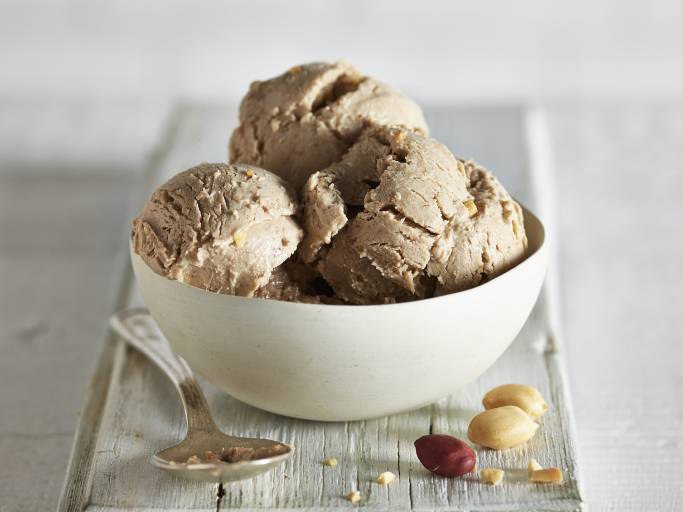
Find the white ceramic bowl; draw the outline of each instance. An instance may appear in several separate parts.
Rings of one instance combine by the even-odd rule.
[[[391,414],[423,406],[451,393],[480,376],[505,350],[521,329],[537,299],[546,270],[547,253],[543,226],[535,216],[525,210],[525,224],[529,241],[529,256],[515,268],[476,288],[439,297],[399,304],[362,306],[342,305],[316,305],[246,298],[213,293],[158,276],[136,254],[132,253],[133,268],[144,299],[154,318],[176,352],[187,361],[193,370],[230,395],[255,407],[293,417],[330,421],[363,419]]]

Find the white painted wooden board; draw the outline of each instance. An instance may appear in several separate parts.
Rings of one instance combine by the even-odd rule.
[[[347,423],[319,423],[280,417],[246,406],[204,384],[216,421],[227,433],[268,437],[295,444],[298,452],[286,465],[258,479],[226,486],[224,498],[217,504],[217,486],[180,481],[150,466],[149,457],[157,450],[178,441],[185,432],[180,402],[166,378],[140,355],[119,343],[104,352],[100,374],[84,412],[60,510],[121,510],[242,508],[247,509],[345,509],[352,506],[342,498],[350,490],[359,489],[364,507],[381,509],[450,510],[578,510],[581,506],[571,414],[558,349],[552,301],[547,289],[520,335],[503,357],[476,382],[431,406],[413,412],[375,420]],[[445,479],[426,472],[414,455],[413,440],[429,432],[449,433],[464,439],[469,419],[481,409],[480,398],[491,387],[506,382],[524,382],[538,386],[552,407],[542,419],[541,430],[527,446],[502,452],[478,450],[479,467],[501,467],[507,470],[506,483],[493,488],[473,478]],[[539,124],[522,109],[512,106],[491,108],[456,108],[427,111],[432,133],[460,156],[473,157],[496,172],[512,193],[535,211],[546,191],[542,176],[530,160],[528,133],[538,134]],[[210,106],[185,106],[177,112],[168,140],[152,166],[149,182],[150,189],[172,174],[204,160],[225,160],[227,138],[236,118],[236,109]],[[557,465],[565,471],[566,481],[563,485],[537,485],[525,481],[527,458],[535,457],[544,465]],[[372,482],[385,469],[398,474],[399,479],[386,488]],[[334,456],[341,462],[335,469],[320,465],[325,456]],[[139,303],[133,287],[128,303]],[[538,212],[543,216],[552,217],[552,212]]]
[[[121,245],[122,226],[133,201],[128,194],[138,186],[138,176],[111,169],[89,174],[84,169],[56,175],[53,168],[46,171],[16,167],[0,161],[0,461],[0,511],[54,510],[64,481],[66,463],[69,459],[78,414],[82,407],[93,364],[102,348],[103,320],[113,308],[115,277],[120,281],[125,246]]]

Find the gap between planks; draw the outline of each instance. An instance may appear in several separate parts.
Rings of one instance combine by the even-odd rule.
[[[87,502],[92,482],[92,464],[98,435],[111,384],[115,374],[114,370],[117,360],[116,353],[124,343],[106,328],[101,342],[102,348],[96,359],[96,363],[84,401],[84,407],[78,421],[62,489],[57,506],[57,512],[80,512]],[[138,200],[132,202],[132,209],[129,216],[133,216],[138,204],[145,199],[154,177],[165,156],[170,150],[178,136],[180,126],[184,117],[184,108],[176,108],[171,115],[161,143],[157,147],[144,170],[144,186],[137,191]],[[115,268],[116,274],[120,276],[120,283],[113,305],[112,313],[126,306],[130,297],[133,283],[128,252],[124,250]],[[130,237],[130,229],[127,222],[122,228],[121,243],[127,244]],[[79,457],[81,454],[86,456],[85,460]],[[108,326],[108,319],[104,319],[104,323]]]

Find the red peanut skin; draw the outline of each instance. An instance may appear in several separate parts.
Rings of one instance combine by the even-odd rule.
[[[433,434],[423,436],[414,442],[417,456],[420,461],[426,469],[436,474],[447,477],[455,477],[464,475],[470,472],[476,464],[476,455],[472,448],[464,442],[452,436],[441,434]]]

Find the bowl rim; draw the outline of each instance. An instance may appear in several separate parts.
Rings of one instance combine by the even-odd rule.
[[[342,309],[346,311],[361,308],[365,310],[376,308],[402,308],[425,304],[432,304],[438,301],[452,300],[455,296],[462,297],[492,287],[503,278],[514,272],[530,265],[538,259],[548,243],[548,236],[544,224],[536,215],[523,205],[518,202],[522,208],[525,220],[531,217],[538,225],[539,231],[538,236],[539,240],[536,248],[527,254],[523,260],[513,267],[499,275],[479,285],[467,289],[438,296],[397,303],[377,304],[334,304],[293,302],[281,300],[256,297],[246,297],[213,292],[162,276],[153,271],[135,251],[131,239],[129,245],[131,259],[138,258],[145,269],[156,278],[171,282],[175,285],[189,289],[193,293],[204,294],[214,297],[220,297],[224,300],[258,302],[271,304],[276,303],[283,307],[298,308],[304,307],[309,308]]]

